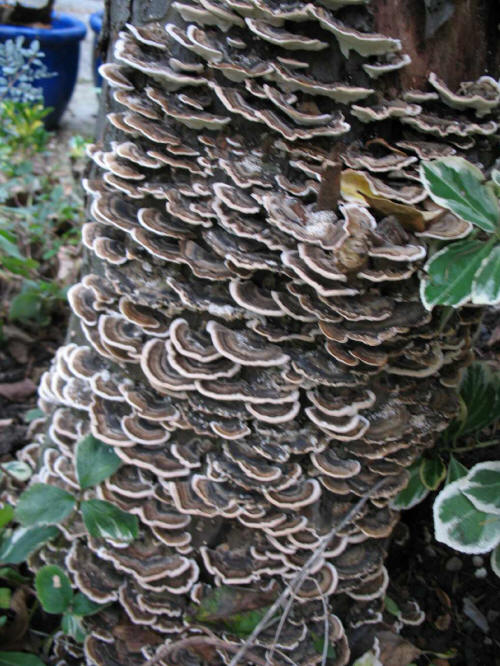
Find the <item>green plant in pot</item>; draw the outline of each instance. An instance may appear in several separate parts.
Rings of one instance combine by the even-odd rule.
[[[42,92],[44,106],[51,109],[44,122],[49,129],[57,126],[71,98],[76,81],[79,62],[79,43],[85,37],[86,29],[84,24],[71,16],[52,12],[54,0],[23,0],[19,2],[11,2],[0,4],[0,44],[13,41],[17,44],[21,38],[26,43],[31,44],[35,41],[39,43],[45,55],[44,65],[53,76],[49,77],[43,76],[34,80],[33,85]],[[10,67],[8,63],[0,63],[0,78],[9,77]]]

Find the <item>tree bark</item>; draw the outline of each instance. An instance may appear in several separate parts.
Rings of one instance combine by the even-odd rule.
[[[106,70],[98,144],[90,151],[96,164],[87,183],[93,219],[85,228],[86,274],[69,296],[76,315],[68,342],[42,383],[41,403],[53,419],[49,431],[55,449],[44,456],[41,478],[64,487],[74,480],[74,446],[87,431],[114,447],[124,464],[117,474],[90,493],[140,517],[141,537],[126,548],[112,540],[89,538],[78,522],[65,528],[65,551],[42,551],[42,560],[64,559],[77,587],[94,599],[114,603],[89,621],[84,651],[87,664],[141,664],[165,642],[170,645],[165,665],[227,664],[255,622],[362,496],[370,496],[362,511],[332,538],[303,585],[274,645],[276,623],[264,631],[242,663],[321,664],[325,626],[328,632],[328,664],[344,665],[369,644],[380,627],[387,579],[383,561],[396,516],[389,503],[406,482],[406,469],[455,415],[460,368],[468,364],[477,312],[454,312],[443,326],[442,312],[426,313],[419,300],[419,275],[429,243],[422,215],[426,205],[416,170],[421,156],[449,152],[490,159],[488,118],[475,118],[472,110],[447,108],[443,89],[478,78],[498,58],[462,37],[473,17],[486,46],[498,10],[479,0],[456,3],[454,16],[425,43],[423,3],[380,0],[367,8],[354,4],[331,12],[314,2],[307,20],[280,21],[275,13],[291,9],[270,0],[253,3],[257,20],[243,21],[251,3],[217,3],[219,30],[204,3],[194,2],[204,34],[188,28],[171,2],[108,1],[102,43],[120,67]],[[360,204],[339,191],[340,171],[349,168],[386,186],[385,201],[407,202],[407,215],[390,203],[382,210],[375,197]],[[395,50],[399,38],[412,63],[372,80],[363,65],[395,64],[373,46],[373,39]],[[433,92],[427,81],[432,70],[444,82],[439,93],[417,104],[402,98],[409,89]],[[338,20],[348,27],[350,41],[337,42]],[[219,64],[232,61],[234,69],[224,75]],[[299,35],[300,49],[281,29]],[[370,28],[390,36],[365,37]],[[135,29],[158,20],[146,34]],[[227,12],[227,25],[220,22],[221,6]],[[136,27],[120,38],[126,22]],[[461,122],[459,130],[450,130],[451,120]],[[348,90],[332,90],[339,80]]]

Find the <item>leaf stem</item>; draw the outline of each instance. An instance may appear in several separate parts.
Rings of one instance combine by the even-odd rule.
[[[485,448],[493,446],[500,444],[500,438],[495,440],[491,440],[484,442],[479,442],[472,445],[465,446],[461,447],[449,447],[445,450],[453,452],[466,452],[478,449]]]

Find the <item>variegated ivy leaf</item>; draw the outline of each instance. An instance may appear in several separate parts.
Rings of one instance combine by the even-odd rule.
[[[420,172],[422,183],[432,199],[439,205],[450,210],[461,218],[491,233],[499,229],[500,217],[500,208],[492,186],[484,184],[484,176],[478,168],[463,158],[454,156],[426,162],[421,165]]]
[[[20,495],[15,511],[15,515],[18,521],[24,526],[39,526],[44,525],[57,524],[66,518],[73,510],[76,504],[76,500],[73,495],[55,486],[43,483],[35,483]]]
[[[39,569],[35,577],[35,588],[37,593],[37,597],[45,611],[52,614],[60,614],[66,611],[70,604],[73,598],[73,592],[69,578],[59,566],[55,565],[47,565]]]
[[[462,492],[474,505],[478,510],[494,514],[500,515],[500,461],[488,461],[477,464],[470,469],[466,478],[466,485],[462,488]]]
[[[84,500],[81,505],[82,516],[86,527],[91,536],[98,538],[110,539],[114,541],[129,542],[135,539],[138,535],[138,521],[137,517],[120,509],[109,502],[96,499]]]
[[[473,280],[471,300],[473,304],[488,305],[492,305],[500,303],[500,245],[496,245],[482,262]]]
[[[446,440],[453,439],[470,434],[477,433],[500,418],[500,374],[493,372],[486,362],[474,362],[466,369],[460,388],[460,400],[462,407],[462,415],[450,424],[445,432]]]
[[[470,299],[474,279],[483,262],[491,252],[491,245],[478,240],[470,240],[466,239],[449,244],[431,257],[424,267],[427,274],[421,283],[420,293],[421,299],[425,307],[430,310],[436,305],[446,305],[457,307],[463,304]]]
[[[32,476],[33,472],[30,466],[25,463],[21,461],[16,460],[12,460],[1,464],[1,469],[18,480],[23,482],[28,480]]]
[[[55,537],[59,534],[59,530],[53,526],[43,526],[39,527],[27,528],[20,527],[13,531],[8,530],[0,536],[0,563],[8,563],[17,564],[22,562],[35,550],[49,540]]]
[[[395,510],[409,509],[421,502],[428,495],[429,490],[423,483],[420,474],[420,466],[423,459],[419,458],[406,470],[409,472],[409,480],[407,486],[392,500],[391,505]]]
[[[446,485],[447,484],[451,483],[467,475],[468,469],[461,463],[452,455],[450,455],[450,460],[448,466],[446,481]]]
[[[78,442],[76,449],[76,470],[79,483],[82,489],[85,489],[96,485],[113,474],[119,467],[122,463],[121,459],[117,456],[112,447],[106,444],[92,435],[89,435]]]
[[[437,456],[430,458],[423,457],[419,469],[420,478],[423,484],[428,490],[436,490],[446,475],[446,467],[441,458]]]
[[[461,552],[469,554],[476,554],[488,552],[500,542],[500,515],[479,511],[462,491],[468,484],[468,475],[444,487],[437,496],[433,506],[433,512],[435,535],[437,540]]]
[[[490,561],[493,572],[500,578],[500,545],[498,545],[492,552]]]

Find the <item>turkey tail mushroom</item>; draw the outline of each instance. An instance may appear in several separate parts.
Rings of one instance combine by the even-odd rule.
[[[113,46],[113,61],[100,69],[113,98],[103,145],[89,148],[95,175],[86,181],[92,219],[83,230],[91,272],[69,291],[69,301],[83,334],[61,349],[40,384],[40,405],[50,416],[50,454],[43,455],[38,478],[71,489],[75,484],[75,446],[89,432],[113,448],[123,466],[87,493],[137,516],[140,536],[129,545],[87,535],[80,518],[64,528],[60,546],[44,546],[31,566],[57,556],[64,560],[75,586],[94,602],[111,604],[85,621],[88,634],[83,647],[63,657],[57,644],[58,664],[173,664],[230,664],[277,595],[294,593],[275,644],[273,627],[263,628],[245,657],[247,664],[324,664],[322,635],[328,646],[328,664],[343,666],[350,660],[349,635],[364,625],[372,632],[381,619],[388,576],[383,564],[389,537],[397,518],[389,502],[406,483],[408,467],[434,440],[458,408],[455,391],[478,317],[454,313],[444,327],[439,314],[426,311],[419,301],[419,276],[430,242],[464,236],[470,227],[452,214],[439,213],[427,199],[416,168],[421,160],[464,151],[462,139],[487,141],[499,127],[491,115],[500,98],[498,85],[487,76],[454,92],[435,74],[429,75],[430,90],[395,95],[390,84],[377,100],[372,81],[394,81],[412,62],[399,38],[358,29],[368,24],[364,0],[278,1],[270,0],[189,0],[171,3],[167,19],[144,25],[126,25]],[[341,175],[349,168],[372,193],[365,198],[341,188]],[[408,208],[420,219],[419,229],[406,224]],[[299,588],[294,582],[317,549]]]

